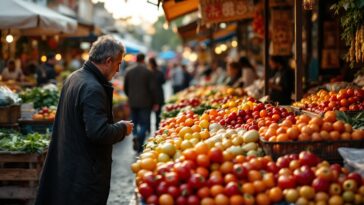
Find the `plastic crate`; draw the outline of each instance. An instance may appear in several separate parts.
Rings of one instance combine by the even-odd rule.
[[[338,163],[342,164],[343,160],[341,156],[338,151],[338,147],[362,148],[364,148],[364,140],[348,140],[326,141],[302,141],[280,142],[269,142],[260,137],[262,147],[266,154],[271,156],[275,161],[279,157],[284,155],[291,154],[297,154],[303,151],[309,151],[315,154],[322,159],[330,162],[331,163]]]
[[[54,121],[44,120],[19,120],[20,130],[23,134],[27,134],[36,132],[44,134],[44,133],[51,132],[53,131],[53,127]]]

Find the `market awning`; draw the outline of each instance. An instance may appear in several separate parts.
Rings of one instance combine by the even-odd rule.
[[[166,20],[169,22],[185,15],[189,13],[191,13],[198,10],[199,0],[164,0],[162,4],[163,9],[165,14]]]
[[[178,32],[181,37],[185,42],[188,41],[195,41],[193,40],[200,41],[205,41],[209,40],[210,36],[209,29],[202,25],[199,27],[198,23],[199,22],[195,21],[191,23],[178,28]],[[212,36],[215,41],[223,39],[228,36],[234,36],[236,33],[237,27],[236,23],[231,23],[233,24],[229,24],[226,28],[222,29],[217,29],[217,30],[213,32]]]
[[[31,2],[20,0],[9,0],[5,1],[0,1],[0,29],[30,29],[31,32],[39,31],[43,34],[56,33],[64,32],[62,33],[71,33],[75,31],[77,27],[77,21],[71,18],[62,15],[46,7],[41,6]],[[26,34],[28,32],[21,32]]]

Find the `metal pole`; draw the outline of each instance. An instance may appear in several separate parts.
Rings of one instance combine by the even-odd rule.
[[[298,101],[302,98],[303,94],[302,89],[303,65],[302,64],[302,0],[295,0],[295,60],[296,64],[295,75],[295,100]]]
[[[264,95],[268,95],[269,93],[269,51],[269,0],[264,0]]]

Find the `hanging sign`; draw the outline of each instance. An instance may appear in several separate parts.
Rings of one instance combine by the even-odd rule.
[[[253,18],[254,12],[254,0],[200,0],[200,9],[202,16],[202,23],[206,24],[207,23],[217,23],[231,21],[244,19]]]
[[[293,33],[292,10],[285,10],[279,9],[281,10],[272,10],[272,19],[271,40],[271,55],[292,55]]]

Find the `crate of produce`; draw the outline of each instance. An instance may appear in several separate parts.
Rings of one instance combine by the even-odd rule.
[[[264,139],[260,138],[263,149],[266,154],[271,156],[275,161],[279,157],[284,155],[291,154],[297,154],[301,152],[306,150],[310,151],[318,156],[324,160],[326,160],[332,163],[342,163],[343,160],[341,156],[338,151],[338,148],[342,147],[359,148],[364,148],[364,140],[348,140],[326,141],[298,141],[276,142],[271,142]]]
[[[34,203],[41,171],[43,164],[45,158],[46,152],[40,153],[9,152],[8,152],[0,152],[0,204],[5,203],[9,200],[25,200],[30,204]]]
[[[0,109],[0,124],[12,124],[17,122],[20,117],[20,105],[10,105],[6,106],[1,106]]]
[[[52,120],[19,120],[19,124],[21,132],[24,134],[33,133],[37,132],[38,133],[45,133],[52,132],[53,128],[54,121]]]

